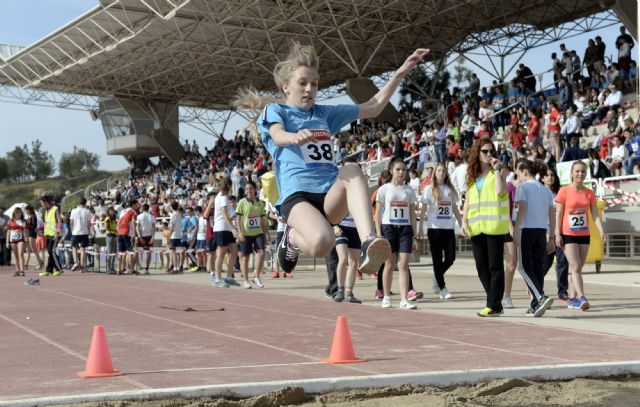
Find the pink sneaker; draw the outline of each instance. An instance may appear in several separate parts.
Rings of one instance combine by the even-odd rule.
[[[415,301],[423,298],[423,293],[415,290],[414,288],[413,290],[409,291],[407,297],[408,300],[411,301]]]
[[[384,297],[384,292],[381,290],[376,290],[375,295],[376,300],[382,300]]]

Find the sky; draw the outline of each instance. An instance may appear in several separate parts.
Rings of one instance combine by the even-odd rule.
[[[0,102],[0,156],[3,156],[17,145],[29,144],[38,138],[42,141],[44,150],[52,154],[57,163],[62,153],[72,151],[74,145],[100,155],[100,169],[112,171],[126,168],[128,163],[120,156],[111,156],[106,154],[106,141],[99,121],[93,121],[87,111],[82,111]],[[0,16],[0,44],[28,46],[93,8],[98,4],[98,0],[2,0]],[[582,57],[588,39],[600,34],[607,45],[607,55],[611,55],[615,49],[613,45],[618,32],[618,25],[576,37],[564,40],[568,49],[578,50],[578,55]],[[523,58],[523,62],[535,73],[547,70],[550,66],[550,54],[559,50],[559,42],[532,50]],[[213,145],[214,137],[181,123],[180,128],[180,139],[196,140],[201,147]],[[488,75],[468,64],[469,68],[478,74],[482,87],[490,83],[491,79]],[[227,129],[227,135],[232,135],[244,125],[241,121],[232,121]],[[345,103],[349,98],[343,97],[334,100],[335,103]],[[548,73],[542,81],[547,84],[551,79]],[[488,60],[479,59],[480,64],[489,64]]]

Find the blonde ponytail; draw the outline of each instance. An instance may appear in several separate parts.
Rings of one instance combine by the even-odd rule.
[[[293,75],[293,73],[297,68],[302,66],[319,70],[319,58],[313,46],[309,45],[303,45],[293,40],[292,46],[286,59],[278,63],[275,67],[273,72],[274,80],[279,91],[283,92],[283,87]],[[237,94],[231,102],[232,106],[241,109],[246,109],[252,111],[253,115],[245,129],[249,129],[255,141],[259,143],[260,139],[257,123],[258,118],[263,108],[270,103],[279,102],[276,98],[262,96],[257,89],[252,86],[251,87],[239,89]]]
[[[262,96],[252,85],[251,87],[239,89],[236,96],[232,100],[231,105],[237,108],[250,110],[252,112],[250,120],[244,129],[249,130],[256,143],[260,143],[260,135],[258,129],[257,121],[261,112],[264,107],[273,102],[279,102],[276,98]]]

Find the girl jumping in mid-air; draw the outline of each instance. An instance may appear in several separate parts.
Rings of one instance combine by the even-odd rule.
[[[383,88],[367,102],[359,105],[319,105],[315,103],[319,82],[319,59],[313,47],[294,43],[287,59],[277,64],[274,71],[274,78],[277,86],[284,96],[284,103],[262,98],[256,90],[243,89],[235,102],[237,106],[261,111],[256,124],[263,143],[274,161],[280,197],[276,205],[280,213],[287,222],[282,241],[277,249],[276,256],[283,272],[291,272],[297,264],[298,256],[301,251],[316,257],[325,257],[335,245],[335,236],[332,226],[337,224],[350,213],[353,217],[362,245],[360,272],[374,273],[390,254],[389,242],[382,237],[376,236],[368,196],[367,180],[357,164],[349,162],[340,168],[336,164],[331,136],[339,132],[342,127],[358,119],[373,118],[380,114],[405,76],[429,54],[428,49],[418,49],[407,59]]]

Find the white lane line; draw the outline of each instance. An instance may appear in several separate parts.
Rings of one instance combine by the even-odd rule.
[[[105,393],[49,397],[15,400],[0,401],[0,407],[26,407],[65,404],[127,400],[153,400],[183,398],[194,399],[209,397],[231,397],[244,398],[256,396],[288,386],[302,387],[306,393],[315,394],[357,388],[383,388],[408,383],[426,386],[446,387],[476,383],[502,378],[515,378],[539,380],[568,380],[580,377],[606,377],[616,375],[640,373],[640,361],[627,361],[629,362],[523,366],[506,368],[461,370],[433,372],[420,372],[405,374],[390,374],[371,376],[357,376],[262,382],[236,383],[216,385],[168,388]]]
[[[41,289],[49,292],[87,302],[120,310],[126,312],[135,314],[149,318],[163,321],[208,333],[235,340],[249,343],[259,347],[264,347],[281,352],[290,354],[310,360],[317,361],[318,358],[313,356],[287,349],[253,340],[243,337],[229,334],[176,320],[142,312],[119,306],[112,304],[94,300],[59,291],[42,288]],[[334,366],[345,369],[370,374],[382,374],[382,372],[375,371],[370,369],[360,368],[349,365],[340,364]],[[166,292],[162,294],[168,294]]]
[[[162,373],[184,372],[197,371],[225,370],[236,369],[250,369],[259,368],[282,367],[287,367],[305,365],[315,365],[324,364],[324,362],[317,361],[319,362],[299,362],[293,363],[271,364],[244,365],[240,366],[232,366],[210,367],[188,368],[172,369],[168,369],[148,371],[139,371],[123,372],[128,375],[135,374]]]
[[[17,327],[18,328],[53,346],[74,357],[86,363],[86,358],[82,355],[65,346],[54,341],[45,335],[30,328],[0,313],[0,318],[1,318]],[[125,376],[120,376],[119,379],[127,382],[139,388],[143,389],[147,389],[152,388],[144,384],[133,379],[129,378]]]
[[[405,330],[375,326],[350,320],[348,325],[364,327],[375,330],[385,330],[403,335],[407,335],[451,343],[458,345],[477,348],[494,352],[501,352],[530,357],[554,360],[560,362],[580,362],[580,360],[570,359],[534,353],[493,347],[475,344],[467,342],[412,332]],[[178,296],[229,305],[233,305],[250,309],[264,311],[266,310],[293,316],[332,322],[333,319],[298,313],[267,307],[269,306],[256,306],[228,301],[221,301],[210,298],[199,297],[191,295],[187,295],[159,290],[155,290],[139,287],[133,287],[129,285],[128,287],[134,288],[155,293],[169,294],[174,296]],[[463,316],[456,316],[459,318],[468,318]],[[532,325],[530,329],[536,329]],[[404,312],[400,310],[395,311]]]

